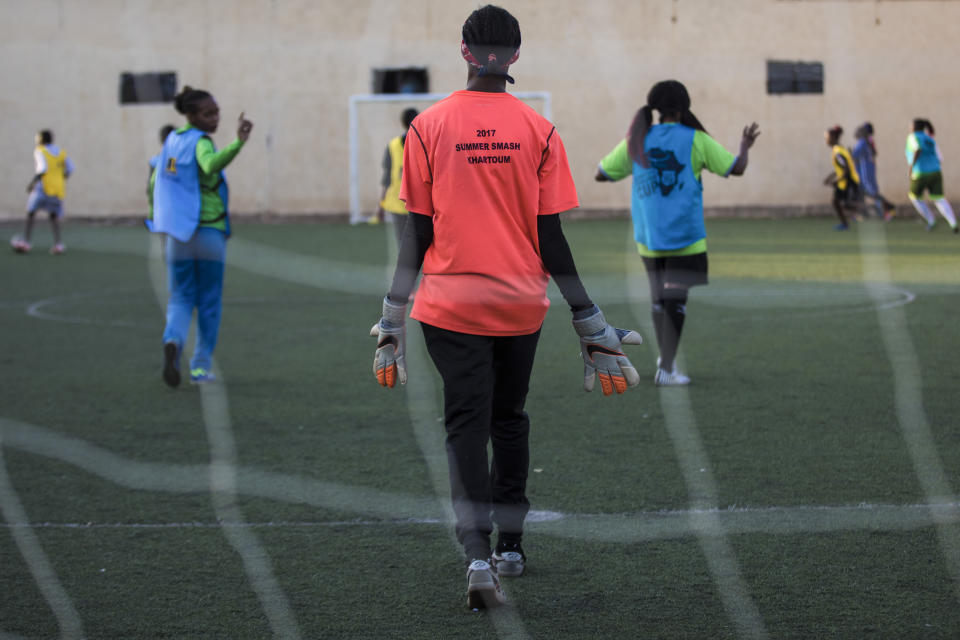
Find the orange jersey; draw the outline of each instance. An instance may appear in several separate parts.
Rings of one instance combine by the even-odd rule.
[[[551,123],[510,93],[457,91],[420,114],[413,122],[404,149],[404,166],[400,196],[409,211],[433,217],[434,239],[424,258],[423,275],[411,316],[417,320],[448,330],[471,334],[496,336],[529,334],[539,330],[549,305],[546,292],[548,277],[540,258],[536,216],[559,213],[579,206],[563,143]]]

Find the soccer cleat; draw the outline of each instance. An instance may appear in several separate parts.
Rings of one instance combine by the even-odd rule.
[[[174,342],[166,342],[163,347],[164,363],[162,374],[164,382],[169,386],[173,388],[178,386],[181,379],[179,358],[180,352],[179,346]]]
[[[12,248],[14,252],[19,253],[29,253],[32,247],[30,243],[24,240],[20,236],[16,236],[11,239],[10,243]]]
[[[849,225],[842,223],[838,223],[840,224],[835,225],[833,229],[836,231],[845,231],[849,229]]]
[[[952,231],[955,235],[956,234],[960,233],[960,226],[955,226],[953,228],[952,226]]]
[[[498,576],[507,577],[518,577],[524,572],[525,564],[525,555],[519,543],[509,543],[499,542],[492,556],[491,561],[496,570]]]
[[[654,378],[654,383],[659,386],[682,386],[689,385],[691,381],[689,377],[676,370],[669,372],[662,368],[658,368]]]
[[[215,375],[207,369],[201,367],[199,368],[194,368],[190,370],[190,381],[194,384],[202,384],[216,382],[217,380]]]
[[[487,561],[475,559],[470,564],[467,570],[467,605],[472,609],[491,608],[506,604],[506,599],[499,582],[496,569]]]
[[[926,231],[930,232],[934,230],[937,224],[935,220],[934,222],[930,222],[926,224]]]
[[[60,255],[65,253],[66,251],[65,245],[62,243],[56,243],[51,247],[49,251],[51,255]]]
[[[896,209],[889,209],[884,213],[883,217],[883,221],[887,222],[891,220],[895,217],[896,213]]]

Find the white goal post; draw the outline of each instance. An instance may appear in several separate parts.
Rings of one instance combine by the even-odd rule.
[[[373,137],[373,131],[360,132],[360,106],[369,104],[390,107],[394,105],[412,106],[420,110],[450,95],[446,93],[406,93],[402,94],[357,94],[349,96],[349,119],[348,123],[349,149],[349,188],[350,222],[356,224],[364,221],[361,202],[360,171],[361,156],[366,165],[371,165],[367,171],[377,179],[369,185],[365,185],[369,198],[378,194],[381,168],[380,161],[390,138],[400,134],[400,109],[394,108],[387,113],[380,113],[376,123],[377,136]],[[540,114],[552,121],[551,93],[544,91],[531,92],[516,92],[511,94],[522,100],[540,102]]]

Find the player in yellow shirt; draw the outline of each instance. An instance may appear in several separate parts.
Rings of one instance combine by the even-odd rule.
[[[824,185],[834,185],[834,192],[832,203],[840,222],[833,228],[838,231],[844,231],[849,229],[849,225],[843,209],[850,203],[854,203],[854,207],[858,208],[860,185],[860,178],[850,152],[846,147],[839,143],[844,129],[838,125],[829,129],[825,133],[825,139],[827,146],[831,148],[831,156],[834,171],[824,178]]]
[[[401,122],[403,126],[403,134],[390,140],[385,151],[383,161],[382,193],[376,217],[376,222],[384,222],[385,212],[390,212],[393,223],[398,247],[403,236],[406,223],[409,218],[408,213],[403,201],[399,199],[403,164],[404,146],[409,128],[414,118],[418,115],[418,111],[412,107],[404,110],[401,116]]]
[[[66,181],[75,169],[66,151],[56,146],[53,141],[53,133],[49,130],[41,130],[36,135],[36,147],[34,151],[35,174],[27,186],[28,197],[25,230],[23,236],[15,236],[11,241],[12,249],[18,253],[27,253],[32,249],[31,236],[35,214],[39,210],[48,211],[54,238],[54,243],[49,252],[55,255],[64,253],[65,247],[61,240],[59,220],[63,215],[63,202],[65,198]]]

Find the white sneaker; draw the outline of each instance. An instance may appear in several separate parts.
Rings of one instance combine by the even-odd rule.
[[[507,544],[500,542],[497,546],[491,558],[491,562],[496,569],[498,577],[517,577],[523,574],[525,566],[525,555],[519,543]]]
[[[15,236],[10,240],[11,247],[15,253],[29,253],[32,247],[30,243],[24,240],[19,236]]]
[[[681,386],[690,385],[691,379],[677,370],[670,372],[658,367],[657,371],[654,377],[654,383],[659,386]]]
[[[467,605],[472,609],[492,608],[497,606],[506,604],[506,599],[499,582],[495,569],[489,562],[482,560],[473,560],[470,564],[467,571]]]

